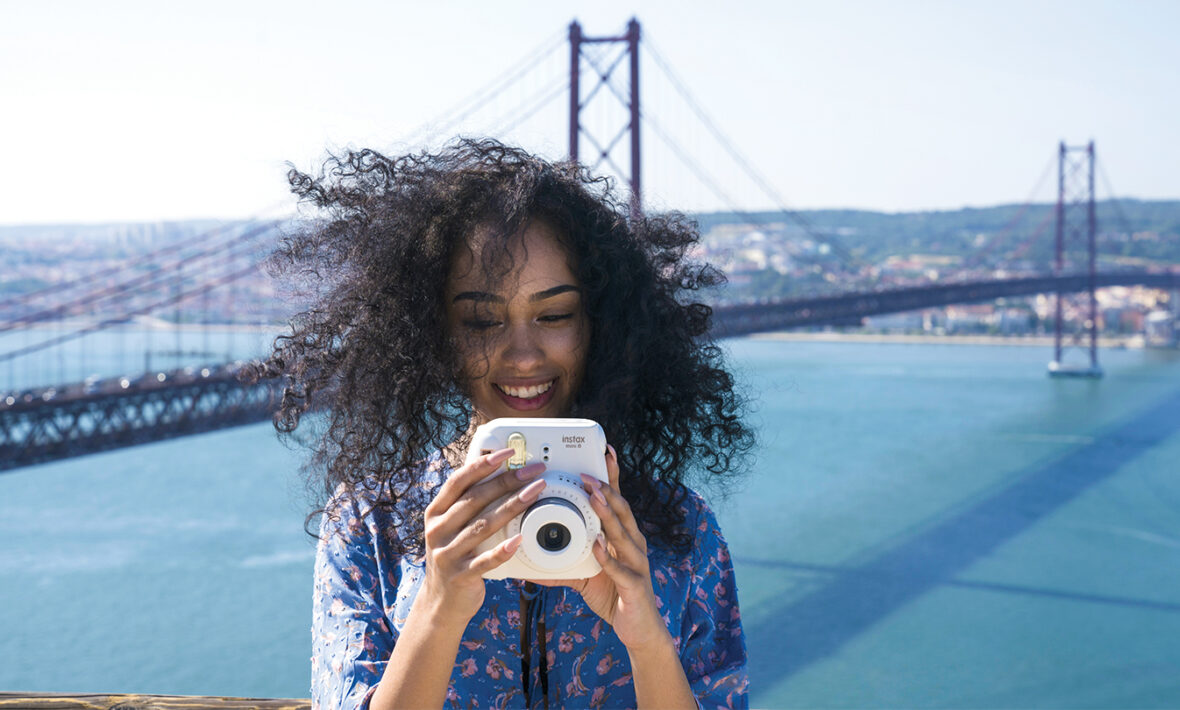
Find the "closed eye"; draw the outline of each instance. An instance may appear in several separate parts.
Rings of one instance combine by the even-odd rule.
[[[538,320],[542,322],[552,323],[567,320],[573,318],[574,313],[564,313],[562,314],[552,314],[539,317]]]
[[[462,323],[465,328],[476,331],[481,331],[488,330],[497,326],[500,325],[500,322],[488,320],[464,320]]]

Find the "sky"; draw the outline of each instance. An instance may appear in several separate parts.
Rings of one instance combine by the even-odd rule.
[[[261,217],[293,209],[285,178],[289,166],[313,171],[331,151],[368,147],[391,153],[417,149],[421,126],[447,127],[431,146],[455,135],[494,135],[554,159],[565,155],[569,100],[559,87],[569,72],[568,25],[576,18],[588,36],[615,36],[634,15],[642,25],[641,86],[644,198],[656,210],[859,208],[895,212],[1055,200],[1055,156],[1059,140],[1075,146],[1094,140],[1100,164],[1099,196],[1180,199],[1180,41],[1180,1],[1035,0],[740,2],[654,1],[650,2],[398,1],[207,0],[183,3],[133,0],[0,0],[0,225]],[[453,126],[436,121],[531,56],[539,59],[467,121]],[[603,89],[582,118],[601,143],[615,136],[613,97]],[[731,147],[724,149],[663,72],[667,66]],[[533,97],[555,97],[518,127],[505,126]]]

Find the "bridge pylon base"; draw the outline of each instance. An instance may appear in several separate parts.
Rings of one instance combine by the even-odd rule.
[[[1099,379],[1104,376],[1104,371],[1100,366],[1094,365],[1067,365],[1057,361],[1051,361],[1048,366],[1048,376],[1056,378],[1078,378]]]

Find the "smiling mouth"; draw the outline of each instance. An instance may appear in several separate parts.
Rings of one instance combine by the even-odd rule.
[[[498,395],[501,401],[511,409],[520,412],[528,412],[540,410],[549,405],[554,398],[558,390],[555,386],[556,379],[544,383],[519,387],[502,385],[493,383],[493,388]]]
[[[495,388],[504,394],[514,399],[529,400],[533,400],[538,398],[550,391],[556,380],[551,380],[544,383],[523,387],[516,387],[494,384]]]

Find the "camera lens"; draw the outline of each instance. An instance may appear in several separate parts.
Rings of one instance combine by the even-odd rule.
[[[543,549],[552,552],[556,552],[562,550],[568,546],[571,538],[569,530],[562,524],[554,522],[549,522],[537,530],[537,541],[539,546]]]

